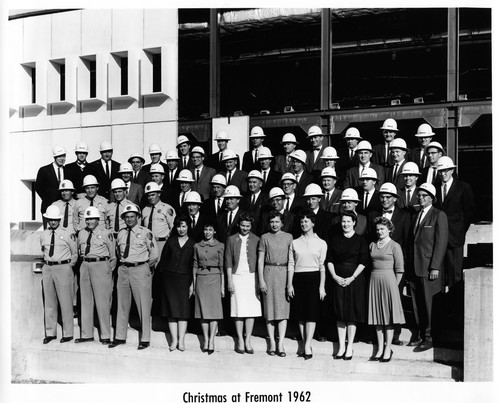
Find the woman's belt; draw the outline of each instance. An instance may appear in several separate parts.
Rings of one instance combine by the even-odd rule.
[[[266,262],[263,264],[270,266],[288,266],[288,262],[284,263],[267,262]]]

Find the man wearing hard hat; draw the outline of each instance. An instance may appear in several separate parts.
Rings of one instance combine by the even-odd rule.
[[[217,143],[218,151],[214,153],[209,156],[207,162],[206,160],[206,165],[213,168],[218,172],[225,170],[225,165],[222,160],[222,155],[224,151],[228,148],[228,142],[232,140],[229,135],[226,131],[221,130],[216,133],[214,140]],[[240,169],[240,163],[239,156],[237,156],[237,163],[236,165],[237,169]]]
[[[417,139],[419,146],[410,150],[409,155],[409,161],[414,162],[418,165],[419,169],[421,170],[429,166],[429,161],[426,154],[426,149],[427,145],[431,142],[435,134],[429,124],[424,123],[419,126],[415,135]]]
[[[73,210],[76,202],[73,197],[75,189],[72,182],[68,179],[64,179],[61,183],[59,187],[60,195],[61,195],[60,199],[51,204],[58,207],[62,213],[62,226],[72,231],[74,230],[73,223]]]
[[[73,267],[78,259],[77,248],[74,233],[60,225],[62,217],[58,206],[49,206],[44,214],[49,227],[42,232],[40,240],[44,263],[42,270],[42,282],[44,301],[44,315],[45,337],[42,344],[46,344],[57,338],[58,305],[62,316],[62,334],[61,343],[73,340]]]
[[[92,162],[89,166],[89,173],[95,176],[99,184],[99,194],[109,200],[110,196],[110,189],[112,180],[119,177],[118,172],[120,168],[120,164],[112,159],[113,153],[113,147],[111,143],[107,141],[105,141],[100,144],[100,150],[101,158]]]
[[[249,138],[251,143],[251,150],[245,152],[243,156],[242,170],[246,172],[250,172],[252,170],[259,170],[260,166],[258,160],[258,156],[259,150],[263,147],[263,143],[266,137],[263,130],[260,126],[256,126],[251,129]]]
[[[121,164],[119,173],[122,175],[122,178],[127,184],[129,180],[131,183],[139,185],[143,189],[148,181],[149,181],[149,177],[148,172],[142,169],[144,165],[145,161],[144,157],[139,153],[136,152],[131,154],[129,158],[127,163],[131,166],[132,169],[130,173],[130,179],[125,180],[123,175],[122,168],[124,164]],[[130,193],[130,186],[129,188],[129,195]]]
[[[190,159],[191,142],[187,136],[182,135],[177,138],[177,148],[179,153],[180,161],[179,165],[181,169],[191,169],[195,167],[191,158]]]
[[[114,201],[108,203],[105,209],[106,228],[111,231],[115,238],[120,230],[126,227],[124,220],[120,217],[125,207],[130,204],[134,204],[127,197],[127,187],[123,180],[117,178],[112,181],[111,186],[111,190]]]
[[[315,174],[315,171],[321,171],[323,167],[322,164],[321,156],[324,150],[327,145],[324,139],[324,134],[319,126],[311,126],[308,131],[307,137],[311,144],[312,150],[306,151],[306,168],[307,172]]]
[[[298,143],[294,134],[290,133],[285,133],[282,138],[281,143],[283,147],[284,153],[276,156],[276,162],[275,169],[282,175],[288,172],[293,172],[290,155],[294,152]]]
[[[41,200],[41,211],[43,218],[43,225],[45,229],[47,226],[47,221],[43,214],[50,205],[58,199],[60,195],[59,188],[60,184],[65,178],[65,169],[64,165],[66,160],[66,152],[63,146],[54,146],[52,152],[54,161],[52,163],[42,167],[38,171],[35,183],[35,189]]]
[[[213,177],[216,173],[215,169],[204,165],[205,156],[205,152],[203,148],[199,146],[195,146],[191,151],[191,158],[193,162],[194,168],[190,170],[194,179],[192,186],[193,190],[198,192],[203,199],[207,199],[210,195],[210,183]]]
[[[165,173],[167,169],[168,168],[166,163],[162,161],[161,162],[162,150],[160,146],[161,145],[154,143],[156,144],[151,144],[149,147],[149,154],[152,162],[146,165],[143,165],[141,169],[148,174],[150,173],[151,166],[155,164],[159,164],[163,166]]]
[[[387,118],[380,129],[382,133],[384,140],[383,144],[377,144],[373,146],[373,162],[385,168],[392,167],[394,163],[393,158],[390,151],[390,146],[393,141],[399,130],[397,126],[397,122],[391,118]]]
[[[106,229],[106,209],[108,204],[108,200],[98,194],[99,184],[94,175],[88,175],[84,178],[83,187],[86,193],[84,197],[77,200],[74,207],[73,214],[73,225],[76,233],[77,232],[85,227],[85,222],[84,213],[87,208],[92,206],[97,208],[99,210],[101,217],[99,224],[100,228]]]
[[[87,160],[88,152],[88,146],[86,142],[80,141],[75,145],[75,149],[76,161],[70,163],[65,166],[66,178],[72,181],[72,182],[75,187],[75,192],[78,194],[83,193],[82,185],[83,183],[83,179],[88,173],[88,166],[89,164]]]

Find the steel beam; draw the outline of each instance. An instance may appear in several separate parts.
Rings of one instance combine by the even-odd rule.
[[[219,13],[218,9],[210,9],[210,20],[209,24],[210,34],[210,45],[209,76],[209,113],[211,118],[220,117],[220,36]]]
[[[331,101],[332,85],[332,34],[331,11],[328,7],[321,10],[321,87],[321,92],[320,109],[325,110],[329,109]]]
[[[454,102],[458,100],[459,88],[459,10],[456,8],[448,8],[448,25],[447,80],[447,102]],[[457,165],[458,149],[458,114],[456,108],[449,108],[448,112],[447,135],[446,139],[447,145],[446,147],[448,156],[452,158]]]

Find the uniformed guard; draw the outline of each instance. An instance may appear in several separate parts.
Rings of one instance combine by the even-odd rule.
[[[139,350],[149,347],[151,330],[150,323],[152,292],[152,277],[153,267],[159,258],[157,245],[152,232],[148,229],[138,225],[140,214],[138,206],[131,204],[126,206],[122,214],[127,226],[118,233],[117,242],[117,250],[120,263],[118,270],[117,292],[118,302],[118,308],[115,335],[114,341],[107,347],[112,348],[126,342],[127,329],[131,305],[131,298],[132,294],[136,304],[141,324]]]
[[[81,338],[76,339],[75,343],[94,341],[94,299],[99,320],[100,340],[102,344],[111,344],[110,337],[110,313],[112,294],[112,272],[116,265],[115,241],[111,231],[98,228],[100,216],[99,210],[95,207],[88,207],[84,214],[86,226],[84,230],[79,231],[77,240],[79,256],[82,260],[80,270],[81,316]]]
[[[127,194],[127,187],[125,183],[122,179],[114,179],[111,184],[111,191],[113,194],[115,201],[109,203],[106,207],[105,218],[106,216],[106,228],[110,230],[113,234],[115,238],[120,230],[126,227],[125,221],[120,217],[126,205],[133,204],[131,201],[126,198]]]
[[[68,229],[73,231],[74,228],[73,223],[73,211],[75,203],[73,196],[75,189],[73,185],[72,181],[66,179],[62,180],[59,186],[60,195],[61,195],[60,199],[51,204],[58,207],[62,214],[62,219],[61,226]]]
[[[100,213],[99,228],[106,229],[105,219],[106,209],[108,202],[108,200],[102,196],[98,195],[99,185],[95,176],[91,175],[86,175],[83,181],[83,187],[86,193],[85,197],[77,200],[75,204],[73,215],[73,224],[76,232],[84,228],[85,228],[85,221],[84,214],[87,207],[96,207]]]
[[[160,198],[162,190],[156,182],[149,182],[145,188],[145,193],[148,199],[149,205],[142,210],[142,225],[152,231],[153,234],[157,243],[159,256],[160,256],[163,248],[174,226],[174,221],[176,214],[172,206],[161,201]]]
[[[59,207],[50,205],[44,215],[48,222],[48,227],[41,235],[40,241],[44,260],[44,265],[42,269],[42,282],[44,301],[45,335],[42,343],[46,344],[57,337],[58,302],[62,316],[62,334],[61,343],[67,342],[73,339],[73,267],[77,260],[77,249],[74,233],[60,226],[62,217]]]

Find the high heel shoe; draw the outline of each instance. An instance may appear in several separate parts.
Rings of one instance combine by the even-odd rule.
[[[345,355],[345,351],[342,355],[336,354],[338,355],[334,355],[334,359],[337,360],[344,359]]]
[[[381,357],[382,359],[382,354],[381,356],[371,356],[368,361],[380,361]]]
[[[303,356],[305,360],[308,360],[313,358],[313,352],[311,347],[311,353],[309,354],[304,353],[304,356]]]
[[[353,351],[351,355],[352,356],[348,356],[344,354],[343,360],[344,359],[346,361],[352,360],[353,356]]]
[[[392,349],[391,351],[390,356],[389,358],[381,358],[380,361],[382,363],[386,363],[391,361],[393,353]]]

